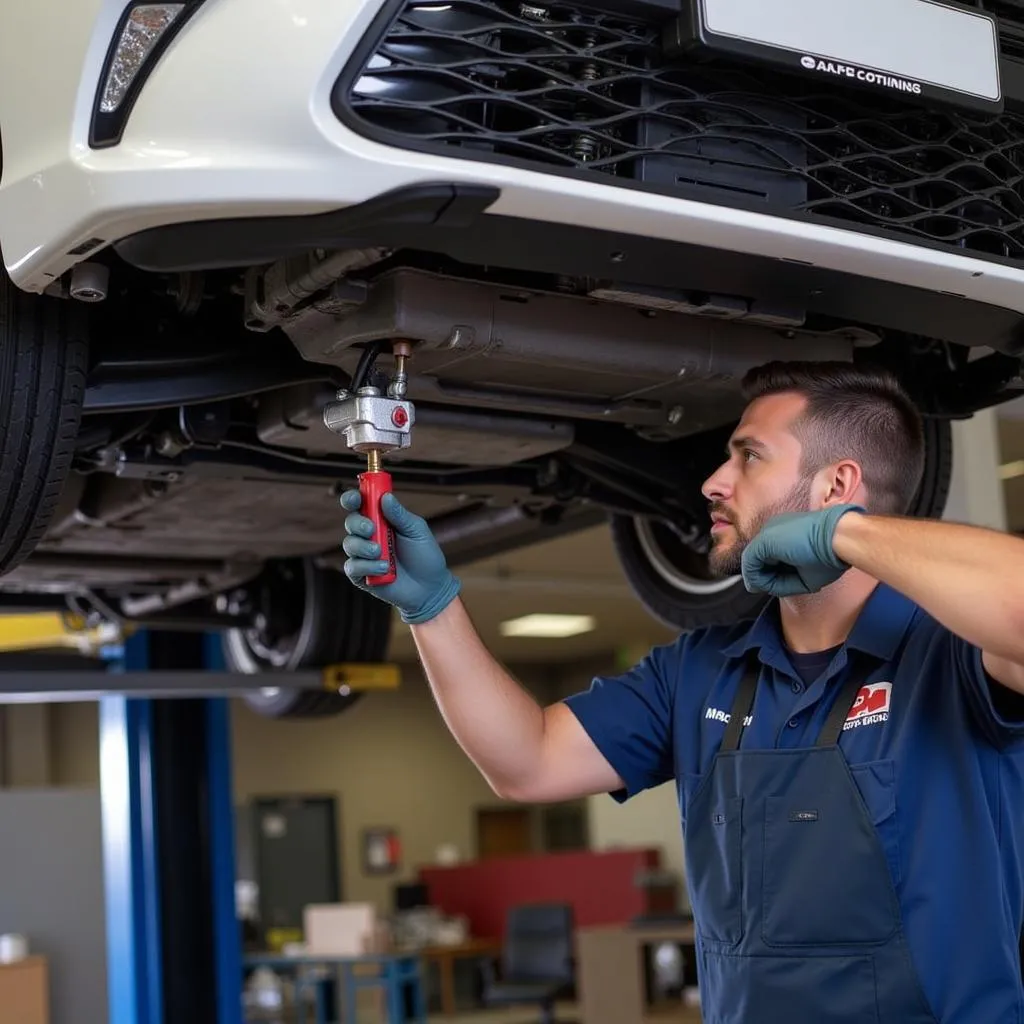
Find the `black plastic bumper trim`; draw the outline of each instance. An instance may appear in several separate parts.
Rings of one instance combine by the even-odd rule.
[[[140,269],[157,272],[174,272],[195,269],[222,269],[268,263],[320,247],[333,247],[346,238],[391,236],[397,231],[468,227],[499,198],[500,192],[494,187],[444,183],[418,185],[389,192],[362,203],[321,214],[278,217],[204,220],[151,229],[116,242],[113,249],[126,261]]]

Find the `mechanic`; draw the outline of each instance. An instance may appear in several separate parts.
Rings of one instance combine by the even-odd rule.
[[[893,377],[847,364],[772,364],[751,372],[743,382],[748,405],[728,445],[727,460],[702,487],[713,519],[711,565],[721,577],[741,572],[747,589],[771,595],[755,621],[697,630],[653,650],[625,675],[596,678],[588,689],[543,709],[486,651],[460,598],[460,586],[425,523],[390,496],[384,512],[396,530],[398,578],[373,592],[398,608],[411,629],[435,698],[451,732],[500,797],[523,802],[557,801],[608,792],[619,800],[674,779],[681,807],[687,877],[697,933],[703,1018],[707,1024],[868,1024],[1017,1024],[1024,1013],[1018,944],[1024,897],[1024,540],[987,529],[905,516],[922,474],[923,438],[921,418]],[[357,585],[381,567],[357,491],[344,493],[346,572]]]

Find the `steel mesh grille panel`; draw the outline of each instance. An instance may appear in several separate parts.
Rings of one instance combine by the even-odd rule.
[[[1024,260],[1024,117],[1008,112],[999,117],[913,106],[900,96],[862,91],[828,82],[719,62],[689,62],[664,56],[659,26],[569,6],[523,4],[506,0],[446,0],[442,3],[408,2],[393,19],[375,50],[350,78],[340,101],[352,126],[398,144],[443,153],[643,185],[662,193],[856,223],[903,238],[924,240],[984,255]],[[1024,54],[1024,0],[980,0],[974,5],[999,15],[1004,49],[1016,43]]]

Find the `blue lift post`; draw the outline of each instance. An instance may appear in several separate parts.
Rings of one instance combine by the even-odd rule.
[[[109,696],[100,700],[100,754],[107,925],[109,1024],[242,1024],[240,931],[235,911],[235,857],[229,709],[224,698],[151,699]],[[130,637],[120,658],[109,667],[112,672],[160,669],[224,670],[218,646],[204,635],[143,632]]]
[[[209,788],[210,846],[212,877],[213,928],[216,968],[218,1024],[242,1024],[242,1004],[241,1000],[242,970],[241,931],[236,908],[236,863],[230,707],[226,698],[205,699],[207,726],[207,760]],[[226,667],[219,635],[207,634],[204,638],[205,668],[211,671],[225,671]]]

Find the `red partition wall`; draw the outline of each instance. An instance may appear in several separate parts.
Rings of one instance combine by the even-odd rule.
[[[511,906],[527,903],[553,901],[571,902],[577,926],[623,923],[643,912],[646,902],[644,889],[636,885],[636,877],[643,871],[660,866],[660,851],[655,847],[602,852],[572,852],[538,855],[495,857],[449,867],[432,866],[420,868],[420,880],[428,886],[430,902],[448,915],[463,915],[468,918],[471,934],[480,938],[499,938],[503,932],[506,912]]]

